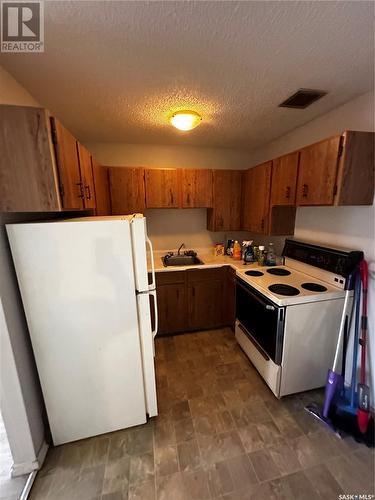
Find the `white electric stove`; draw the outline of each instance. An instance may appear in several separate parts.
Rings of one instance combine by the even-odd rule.
[[[327,372],[333,358],[342,311],[345,292],[345,277],[348,272],[363,255],[362,253],[333,249],[287,239],[284,248],[285,266],[261,267],[237,271],[236,300],[236,323],[235,334],[239,344],[277,397],[308,390],[324,386]]]

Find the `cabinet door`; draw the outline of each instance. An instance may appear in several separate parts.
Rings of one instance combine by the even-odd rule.
[[[180,206],[179,199],[179,190],[178,173],[176,169],[145,169],[146,208],[177,208]]]
[[[144,168],[108,167],[109,182],[112,214],[117,215],[136,213],[138,212],[143,213],[145,209],[145,196],[144,173]]]
[[[188,330],[188,323],[187,318],[188,310],[186,292],[186,275],[185,271],[170,271],[166,272],[161,272],[156,274],[158,313],[158,335],[175,333]]]
[[[235,312],[235,284],[236,272],[232,267],[228,266],[225,272],[224,281],[224,286],[223,309],[223,324],[231,326],[232,328],[234,327],[236,310]]]
[[[83,187],[84,199],[84,204],[85,208],[90,209],[96,209],[95,188],[92,168],[91,156],[90,152],[81,144],[77,142],[77,148],[81,173],[81,178]]]
[[[270,161],[252,168],[245,172],[243,199],[243,229],[256,233],[263,234],[267,234],[268,230],[269,216],[269,209],[272,161]]]
[[[45,111],[40,108],[5,105],[0,105],[0,212],[58,211],[60,209],[57,178],[55,176],[52,144],[50,140],[49,121]]]
[[[62,203],[62,208],[67,209],[80,209],[84,208],[84,202],[83,185],[81,179],[79,161],[77,151],[77,145],[76,140],[72,134],[66,129],[62,125],[57,119],[51,117],[51,123],[57,164],[59,176],[59,185]]]
[[[190,329],[207,329],[222,325],[223,321],[222,307],[223,287],[222,280],[217,279],[196,282],[188,284],[188,293],[189,315],[188,320]]]
[[[242,172],[233,170],[213,170],[213,208],[208,211],[207,225],[207,229],[211,231],[231,231],[240,230],[241,226],[241,186]]]
[[[111,215],[111,210],[109,189],[108,174],[108,169],[105,167],[100,165],[96,162],[94,158],[91,157],[94,180],[96,203],[96,213],[98,216],[107,215]]]
[[[300,157],[297,192],[297,205],[332,205],[334,200],[336,177],[340,145],[340,135],[304,148],[300,152]]]
[[[295,152],[273,160],[272,171],[271,201],[271,205],[295,205],[297,174],[298,169],[299,153]]]
[[[212,170],[206,169],[183,169],[181,173],[182,207],[185,208],[189,208],[212,207],[212,199],[213,183]]]

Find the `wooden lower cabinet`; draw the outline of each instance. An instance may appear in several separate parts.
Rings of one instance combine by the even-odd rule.
[[[166,335],[175,333],[214,328],[228,325],[233,326],[235,313],[234,280],[235,272],[227,266],[221,268],[209,269],[197,269],[185,271],[169,271],[156,273],[158,313],[159,322],[158,335]]]

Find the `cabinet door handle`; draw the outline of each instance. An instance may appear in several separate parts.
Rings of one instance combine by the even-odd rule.
[[[192,296],[195,297],[195,287],[192,287]]]
[[[171,203],[173,206],[174,200],[173,193],[171,189],[170,190],[170,197]]]
[[[85,186],[86,194],[86,199],[90,200],[91,199],[91,195],[90,186],[88,185]]]
[[[286,199],[290,199],[291,191],[291,187],[289,186],[286,187],[286,191],[285,195]]]
[[[308,194],[308,186],[307,184],[303,184],[302,193],[302,197],[306,198]]]
[[[261,221],[261,228],[263,231],[265,224],[264,217]]]
[[[75,184],[79,187],[79,191],[78,198],[84,199],[84,191],[82,182],[79,182]]]

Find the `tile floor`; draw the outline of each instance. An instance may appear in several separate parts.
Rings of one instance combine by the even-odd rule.
[[[3,420],[0,413],[0,500],[18,500],[28,479],[28,475],[21,476],[12,478],[10,474],[13,461],[7,437]]]
[[[312,417],[304,411],[304,404],[322,398],[322,391],[314,391],[279,400],[274,397],[237,345],[230,328],[158,339],[156,343],[156,359],[159,407],[160,415],[142,426],[55,448],[49,452],[45,466],[39,473],[31,493],[32,500],[95,500],[131,500],[256,499],[338,499],[339,494],[374,494],[374,452],[350,439],[340,440],[329,433]]]

